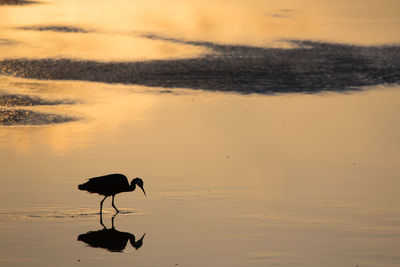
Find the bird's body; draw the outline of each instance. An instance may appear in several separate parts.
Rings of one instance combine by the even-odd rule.
[[[97,193],[106,196],[111,196],[123,192],[133,191],[130,185],[126,176],[122,174],[111,174],[103,176],[91,178],[85,183],[78,186],[79,189],[88,191],[90,193]]]
[[[107,197],[112,196],[112,206],[119,212],[117,208],[115,207],[114,202],[114,198],[116,194],[123,192],[128,192],[136,190],[136,185],[140,187],[143,191],[146,196],[143,186],[143,180],[139,178],[132,179],[130,185],[126,176],[122,174],[110,174],[108,175],[91,178],[85,183],[78,185],[78,189],[87,191],[90,193],[96,193],[105,196],[101,202],[100,211],[101,214],[102,210],[102,206],[104,201]]]

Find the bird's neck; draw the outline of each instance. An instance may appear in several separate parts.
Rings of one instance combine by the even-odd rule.
[[[129,188],[131,189],[128,191],[134,191],[136,187],[136,184],[131,184]]]

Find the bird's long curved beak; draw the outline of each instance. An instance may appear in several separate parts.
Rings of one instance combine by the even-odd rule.
[[[146,196],[146,193],[143,187],[144,186],[139,186],[142,190],[143,191],[145,196]]]
[[[143,240],[144,236],[145,238],[146,233],[142,234],[144,235],[138,240]]]
[[[143,245],[143,239],[146,233],[144,233],[142,237],[139,240],[135,241],[135,236],[133,235],[131,235],[130,242],[133,247],[137,250]]]

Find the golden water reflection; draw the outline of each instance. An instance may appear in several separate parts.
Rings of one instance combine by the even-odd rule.
[[[0,159],[2,170],[0,193],[0,233],[2,237],[1,263],[16,265],[26,262],[43,266],[70,266],[72,261],[80,259],[93,266],[113,264],[212,266],[260,266],[277,265],[334,266],[399,266],[400,204],[399,194],[400,128],[398,121],[400,98],[399,86],[378,86],[344,94],[334,93],[275,95],[245,95],[173,89],[150,88],[128,85],[65,81],[44,81],[0,76],[1,93],[30,95],[50,99],[72,99],[76,104],[25,107],[30,110],[77,116],[79,121],[41,126],[0,126]],[[192,46],[139,37],[149,33],[181,39],[266,46],[280,39],[310,39],[367,44],[400,42],[398,1],[295,1],[291,0],[275,1],[179,1],[96,1],[64,0],[20,7],[0,6],[0,57],[68,57],[103,61],[196,56],[207,51]],[[118,198],[118,205],[140,209],[140,214],[122,216],[119,227],[146,233],[146,244],[132,261],[132,254],[105,257],[101,252],[84,250],[75,237],[97,225],[98,199],[76,190],[76,185],[86,178],[115,172],[143,177],[149,194],[146,199],[127,194]],[[76,26],[89,32],[64,32],[25,30],[18,27],[53,26]]]
[[[300,2],[290,0],[280,1],[252,1],[251,5],[244,1],[200,1],[196,0],[186,1],[123,1],[111,4],[107,1],[69,1],[65,0],[38,5],[30,5],[22,7],[4,6],[0,7],[0,38],[12,44],[2,46],[0,57],[63,57],[106,61],[115,60],[140,60],[160,58],[176,58],[194,56],[209,52],[203,48],[157,40],[147,40],[140,37],[144,34],[156,34],[162,36],[192,40],[254,45],[259,46],[284,46],[278,41],[284,39],[316,40],[363,44],[383,44],[399,42],[400,7],[398,1],[386,0],[377,4],[377,1],[323,1],[311,0]],[[47,27],[75,27],[88,32],[65,32],[25,30],[18,27]],[[97,12],[92,12],[95,5]]]
[[[341,264],[326,264],[332,266],[355,261],[381,263],[395,262],[389,259],[398,254],[399,216],[399,140],[400,128],[397,122],[397,111],[400,104],[399,87],[378,87],[362,92],[345,94],[333,93],[306,95],[246,95],[182,91],[169,93],[129,86],[76,82],[50,82],[54,98],[69,98],[79,100],[75,105],[51,108],[53,112],[66,111],[80,116],[83,121],[37,127],[0,127],[0,158],[3,165],[0,209],[18,210],[22,206],[29,213],[42,206],[48,215],[62,209],[87,208],[98,210],[98,199],[78,191],[75,186],[88,177],[116,172],[142,176],[150,193],[146,199],[122,194],[117,201],[118,205],[144,210],[140,216],[128,217],[121,216],[121,229],[132,229],[132,225],[139,224],[138,233],[146,232],[146,245],[135,256],[138,262],[158,265],[159,261],[174,261],[173,252],[182,251],[179,261],[188,264],[201,259],[197,256],[187,257],[191,253],[196,254],[200,249],[215,262],[226,262],[225,254],[232,265],[236,262],[251,266],[264,266],[268,263],[301,262],[310,266],[318,266],[318,262],[337,262]],[[7,233],[2,230],[6,241],[20,235],[12,229],[31,229],[24,237],[31,242],[38,242],[35,233],[47,233],[48,229],[53,229],[59,238],[55,242],[52,235],[45,235],[42,246],[49,250],[56,244],[71,254],[86,258],[91,250],[82,252],[82,244],[76,241],[76,236],[93,228],[81,217],[60,220],[75,222],[57,224],[52,216],[50,221],[25,225],[25,220],[19,219]],[[22,93],[21,82],[37,94],[50,88],[35,81],[10,78],[9,85],[17,83]],[[43,255],[44,251],[37,251],[23,243],[17,247],[36,255]],[[12,246],[3,250],[3,254],[17,249]],[[5,219],[4,229],[9,229],[11,224]],[[97,216],[91,225],[99,225]],[[342,257],[344,252],[350,251],[348,257]],[[15,258],[11,257],[7,262],[16,262]],[[306,244],[309,252],[303,252]],[[281,255],[272,259],[269,255]],[[247,246],[238,248],[237,243]],[[129,254],[134,250],[125,249]]]
[[[14,43],[3,47],[1,57],[6,58],[67,58],[93,60],[110,61],[144,60],[155,59],[181,58],[190,57],[208,52],[207,49],[181,44],[173,44],[169,42],[150,40],[138,37],[133,34],[126,35],[120,34],[90,33],[72,33],[26,30],[12,30],[4,37],[11,38]],[[3,34],[8,33],[5,30]]]
[[[148,111],[158,103],[157,95],[146,93],[139,87],[128,88],[124,86],[77,82],[57,82],[35,81],[5,77],[1,77],[2,88],[9,88],[8,92],[38,96],[43,96],[48,99],[73,99],[78,103],[71,105],[41,106],[28,107],[27,109],[41,112],[73,115],[79,121],[45,126],[16,126],[4,127],[0,133],[2,144],[12,145],[18,153],[27,154],[32,154],[32,147],[42,147],[59,154],[65,154],[76,148],[90,146],[99,138],[111,143],[118,142],[119,132],[124,128],[136,128],[144,127],[151,116]]]
[[[360,158],[366,163],[375,161],[379,158],[387,165],[393,167],[397,164],[400,128],[395,122],[399,101],[397,87],[382,87],[377,90],[369,90],[363,93],[345,94],[330,93],[310,95],[245,96],[241,95],[184,90],[177,90],[172,93],[163,93],[162,89],[151,89],[133,86],[78,82],[39,82],[43,85],[37,85],[36,81],[17,78],[4,78],[2,83],[10,87],[13,83],[18,85],[18,92],[46,96],[49,89],[53,99],[72,99],[78,102],[73,105],[43,106],[29,107],[34,110],[52,113],[68,114],[81,118],[78,121],[46,126],[18,126],[2,127],[0,146],[7,150],[13,150],[26,155],[33,155],[37,149],[46,149],[50,154],[63,155],[72,155],[78,150],[89,151],[93,148],[104,146],[133,146],[143,155],[158,158],[168,157],[170,151],[183,156],[191,148],[193,161],[186,157],[179,158],[182,162],[202,162],[203,157],[208,154],[211,166],[217,167],[220,162],[210,160],[215,156],[224,158],[226,162],[240,162],[244,169],[251,169],[245,176],[259,179],[264,171],[260,164],[272,157],[276,160],[289,161],[296,165],[296,159],[312,162],[322,161],[333,166],[340,165],[345,161],[349,164],[357,164]],[[277,174],[283,170],[272,167],[268,172]],[[164,167],[168,167],[168,161],[159,161]],[[288,168],[284,173],[290,173],[293,168]],[[25,81],[25,90],[21,85],[21,81]]]

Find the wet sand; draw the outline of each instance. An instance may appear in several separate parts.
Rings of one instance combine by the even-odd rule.
[[[310,0],[307,10],[290,1],[279,5],[256,0],[253,7],[235,1],[239,8],[221,1],[209,8],[205,2],[180,3],[180,16],[168,17],[170,8],[159,2],[137,5],[132,9],[130,3],[97,6],[101,19],[93,11],[94,1],[80,2],[71,0],[39,5],[1,6],[0,41],[0,79],[0,159],[2,170],[0,185],[0,265],[9,266],[221,266],[400,266],[400,200],[399,193],[400,127],[398,123],[400,97],[397,35],[392,35],[397,16],[395,3],[388,1],[385,9],[371,0],[367,6],[354,4],[345,13],[333,2],[322,3]],[[121,213],[115,216],[110,199],[105,200],[101,225],[98,205],[102,197],[77,190],[77,186],[89,178],[110,173],[123,173],[132,178],[143,177],[147,197],[142,192],[122,193],[115,198]],[[387,30],[384,35],[369,26],[367,17]],[[222,10],[235,14],[236,22],[223,15]],[[337,23],[329,24],[333,17]]]
[[[182,88],[249,93],[288,93],[299,92],[314,93],[322,91],[339,91],[358,90],[362,86],[368,86],[382,84],[400,84],[400,46],[372,46],[366,47],[324,43],[309,42],[289,42],[298,46],[291,49],[285,48],[259,48],[246,46],[219,45],[212,43],[191,42],[171,39],[165,39],[168,41],[194,45],[208,48],[214,53],[195,58],[167,60],[153,60],[134,62],[110,62],[80,61],[64,59],[45,59],[33,60],[21,59],[0,61],[0,72],[28,78],[59,80],[80,80],[111,83],[135,84],[155,87]],[[164,39],[151,36],[155,39]]]
[[[0,5],[19,5],[36,4],[41,2],[36,1],[32,1],[18,0],[0,0]]]

